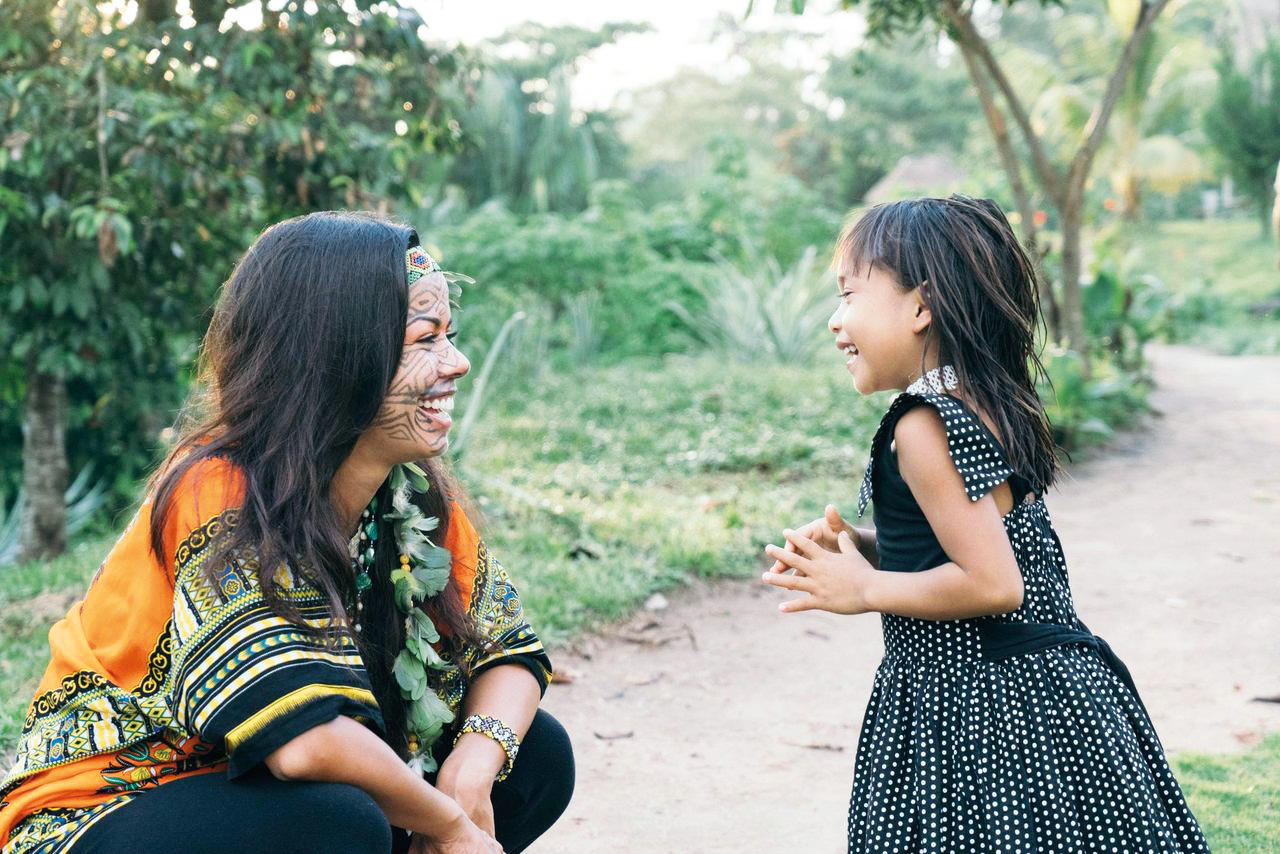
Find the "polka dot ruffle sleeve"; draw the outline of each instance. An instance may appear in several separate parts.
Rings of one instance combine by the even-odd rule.
[[[956,398],[945,394],[920,394],[904,393],[896,398],[884,417],[873,441],[870,458],[859,494],[859,516],[864,515],[868,503],[872,498],[872,466],[881,444],[892,436],[893,428],[907,410],[922,403],[933,406],[943,420],[951,459],[962,478],[970,501],[977,501],[1014,474],[1001,447],[987,427]]]

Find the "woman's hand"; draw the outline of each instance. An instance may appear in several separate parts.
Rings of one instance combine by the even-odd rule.
[[[783,613],[819,609],[841,614],[860,614],[872,610],[867,603],[867,589],[877,572],[859,551],[848,530],[839,530],[834,535],[836,551],[825,548],[815,540],[798,531],[786,530],[787,545],[785,549],[771,544],[765,547],[765,553],[775,559],[775,567],[794,570],[796,574],[782,574],[771,569],[761,579],[770,585],[807,594],[799,598],[784,601],[779,607]],[[835,507],[828,507],[828,515],[819,521],[834,528],[832,517]],[[836,512],[835,519],[842,522]]]
[[[844,520],[835,506],[828,504],[825,509],[824,516],[796,529],[795,533],[812,540],[825,550],[833,552],[839,552],[838,537],[841,532],[847,533],[853,540],[855,548],[859,548],[859,536],[857,531]],[[781,562],[776,560],[768,572],[775,574],[784,572],[788,567]],[[785,547],[788,552],[795,553],[795,548],[789,539]]]
[[[492,801],[492,787],[496,776],[505,762],[505,754],[501,746],[486,736],[474,733],[468,733],[463,736],[441,766],[436,785],[438,790],[454,799],[476,825],[490,835],[496,834]]]
[[[503,849],[490,833],[486,832],[465,816],[461,816],[455,827],[431,838],[417,833],[412,838],[409,850],[410,854],[502,854]]]

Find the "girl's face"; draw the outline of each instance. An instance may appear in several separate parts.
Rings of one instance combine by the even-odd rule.
[[[827,325],[836,338],[836,347],[849,356],[846,365],[859,392],[866,394],[881,390],[905,388],[919,373],[926,329],[930,319],[929,311],[920,298],[920,287],[904,291],[890,274],[874,266],[858,271],[842,261],[836,275],[840,302]]]
[[[470,361],[454,346],[447,282],[439,272],[419,278],[409,289],[409,308],[400,363],[384,402],[366,437],[376,442],[382,455],[396,463],[440,455],[447,449],[456,381],[470,370]]]

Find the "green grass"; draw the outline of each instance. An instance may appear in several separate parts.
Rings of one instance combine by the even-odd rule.
[[[1237,314],[1225,320],[1201,325],[1188,341],[1225,355],[1280,355],[1280,318],[1258,318]]]
[[[1280,735],[1273,735],[1251,751],[1236,755],[1187,754],[1174,758],[1173,766],[1191,807],[1201,824],[1211,849],[1222,854],[1240,854],[1274,852],[1280,836]]]
[[[546,637],[559,640],[600,620],[621,617],[652,592],[696,576],[750,575],[759,569],[762,544],[778,538],[781,527],[815,517],[828,500],[852,513],[869,440],[886,402],[858,397],[834,353],[816,366],[740,365],[712,356],[630,361],[613,367],[546,374],[532,384],[535,394],[507,392],[473,437],[462,470],[488,523],[488,537],[523,586],[526,603]]]
[[[1275,307],[1280,297],[1280,270],[1277,266],[1278,246],[1264,237],[1254,220],[1200,220],[1139,224],[1114,233],[1110,239],[1116,248],[1127,252],[1125,267],[1130,275],[1153,274],[1174,293],[1173,314],[1162,334],[1170,340],[1194,344],[1227,355],[1280,353],[1280,311]]]
[[[1264,238],[1258,222],[1252,219],[1227,219],[1223,220],[1181,220],[1135,225],[1130,238],[1139,270],[1154,274],[1176,291],[1185,292],[1199,287],[1201,282],[1208,281],[1216,293],[1233,300],[1256,301],[1275,295],[1280,289],[1280,273],[1276,260],[1280,247]]]
[[[9,757],[20,731],[27,701],[31,698],[48,662],[49,652],[47,637],[50,625],[65,614],[72,602],[81,595],[112,543],[112,539],[97,538],[79,542],[72,550],[57,559],[7,566],[0,570],[0,682],[3,686],[0,695],[5,700],[0,705],[0,756]]]

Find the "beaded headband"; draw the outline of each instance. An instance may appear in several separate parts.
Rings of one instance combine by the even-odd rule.
[[[406,254],[407,282],[411,287],[418,279],[435,272],[444,272],[434,259],[419,246],[408,247]]]

